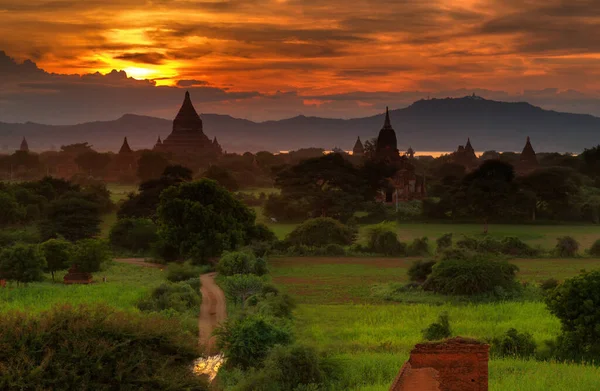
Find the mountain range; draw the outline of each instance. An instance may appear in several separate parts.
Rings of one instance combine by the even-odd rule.
[[[462,98],[431,99],[420,100],[405,108],[390,111],[391,121],[397,135],[399,150],[405,150],[410,146],[417,151],[453,151],[470,137],[474,150],[520,151],[529,135],[536,151],[580,152],[584,149],[600,144],[600,118],[589,115],[556,112],[542,109],[525,102],[504,102],[488,100],[475,96],[469,96]],[[376,137],[384,122],[384,113],[375,116],[345,120],[300,116],[278,121],[254,122],[224,115],[201,114],[205,133],[211,138],[216,137],[221,145],[229,152],[294,150],[305,147],[338,148],[350,150],[359,135],[363,141]],[[62,145],[88,141],[98,151],[118,151],[125,135],[133,149],[151,148],[159,135],[163,140],[171,131],[172,121],[153,117],[125,114],[117,120],[90,122],[73,125],[48,125],[33,123],[0,123],[0,145],[2,154],[10,152],[18,147],[22,137],[26,137],[31,149],[38,151],[58,148]]]

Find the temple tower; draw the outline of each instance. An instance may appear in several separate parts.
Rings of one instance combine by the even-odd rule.
[[[19,151],[25,152],[29,152],[29,149],[28,144],[24,136],[23,139],[20,145]]]
[[[360,137],[358,137],[355,144],[353,148],[353,156],[357,156],[361,157],[364,156],[364,147],[360,139]]]
[[[539,165],[536,154],[532,146],[530,141],[530,137],[527,137],[526,143],[523,149],[519,159],[519,163],[517,165],[517,170],[519,174],[526,174],[530,172],[535,170]]]
[[[392,161],[398,159],[399,153],[397,146],[397,140],[395,131],[392,127],[389,115],[389,110],[386,106],[386,113],[384,125],[380,131],[378,136],[375,154],[377,159],[388,160]]]

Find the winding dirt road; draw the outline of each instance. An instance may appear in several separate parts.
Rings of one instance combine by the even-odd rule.
[[[199,319],[199,343],[205,346],[206,353],[210,355],[218,353],[215,345],[216,339],[212,334],[213,330],[220,324],[225,321],[227,316],[225,295],[215,282],[216,272],[200,275],[202,300],[201,309]]]
[[[213,330],[221,323],[227,319],[225,295],[215,282],[216,273],[200,274],[202,301],[199,318],[199,344],[205,347],[206,354],[210,355],[217,354],[216,345],[216,339],[212,334]],[[164,268],[164,265],[146,262],[140,258],[122,258],[114,260],[115,262],[131,264],[143,267]]]

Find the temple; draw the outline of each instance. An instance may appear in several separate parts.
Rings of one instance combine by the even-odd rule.
[[[24,136],[23,139],[20,145],[19,151],[25,152],[29,152],[29,149],[28,144]]]
[[[408,201],[414,199],[422,199],[426,197],[425,180],[425,176],[417,175],[414,165],[410,163],[411,158],[407,155],[401,156],[398,149],[396,133],[391,124],[389,110],[386,106],[386,112],[384,124],[378,135],[374,159],[377,161],[382,162],[394,169],[394,174],[388,180],[388,186],[380,191],[378,198],[381,202],[390,203],[397,203],[403,201]],[[415,152],[410,148],[412,156]]]
[[[203,131],[203,122],[192,104],[189,92],[186,92],[183,103],[177,115],[174,120],[171,134],[161,142],[160,137],[154,147],[154,150],[158,152],[171,153],[175,158],[189,155],[207,157],[216,157],[222,153],[220,145],[216,142],[216,138],[212,141],[207,137]]]
[[[527,137],[526,143],[523,149],[518,162],[515,168],[518,174],[525,175],[534,171],[538,168],[538,162],[536,154],[532,146],[530,141],[530,137]]]
[[[465,146],[460,145],[457,149],[452,155],[452,160],[453,162],[464,166],[467,171],[475,169],[478,165],[478,159],[472,146],[469,137]]]
[[[360,137],[358,137],[356,142],[353,148],[353,156],[357,156],[361,157],[364,156],[364,151],[365,153],[364,147],[360,139]]]

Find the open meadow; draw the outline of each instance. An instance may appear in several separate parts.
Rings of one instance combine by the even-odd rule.
[[[539,348],[544,349],[544,342],[556,337],[560,331],[559,320],[551,315],[542,300],[486,302],[457,302],[441,296],[434,300],[408,296],[405,302],[387,302],[376,295],[377,287],[390,282],[408,282],[406,271],[414,259],[376,258],[348,258],[280,258],[271,260],[273,280],[280,288],[293,296],[299,304],[296,310],[296,334],[301,342],[313,345],[341,360],[344,370],[339,389],[367,391],[387,390],[415,344],[422,341],[421,331],[435,320],[443,311],[448,312],[453,335],[486,339],[497,337],[514,327],[521,332],[531,333]],[[600,390],[600,369],[590,366],[505,358],[501,359],[491,358],[490,363],[490,390],[556,391],[569,390]],[[577,258],[573,259],[520,259],[511,261],[520,267],[518,278],[523,281],[536,282],[552,277],[562,280],[578,274],[581,269],[591,270],[600,268],[600,259]]]

